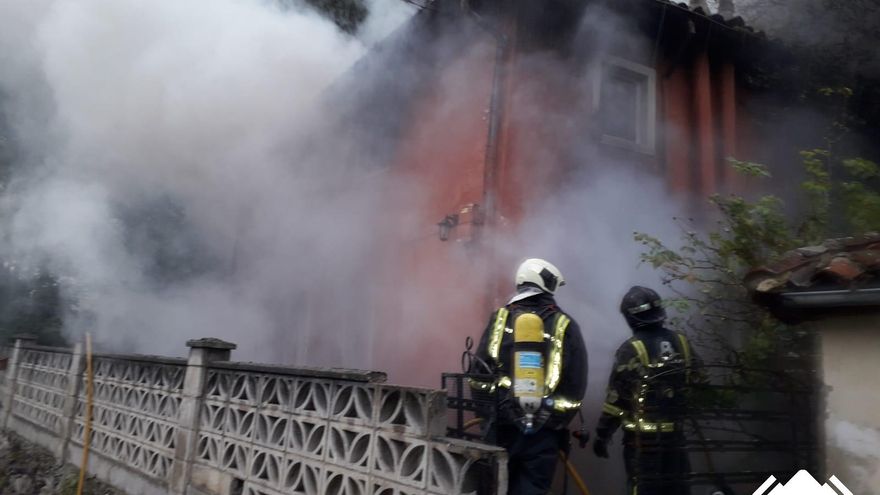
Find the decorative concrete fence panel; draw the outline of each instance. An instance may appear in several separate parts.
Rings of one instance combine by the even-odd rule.
[[[11,347],[0,345],[0,398],[7,397],[6,388],[6,376],[12,351]],[[4,401],[0,399],[0,416],[2,418]]]
[[[161,484],[166,483],[172,471],[178,422],[186,364],[186,360],[100,355],[93,360],[94,381],[91,447],[92,451],[119,462]],[[81,376],[71,441],[78,446],[82,446],[85,426],[86,394],[86,377]]]
[[[446,438],[446,396],[444,391],[386,385],[384,373],[351,370],[296,368],[229,362],[234,345],[210,338],[187,342],[191,348],[189,360],[133,355],[95,355],[93,359],[93,400],[90,472],[136,495],[163,493],[203,495],[245,495],[328,494],[333,495],[500,494],[506,492],[506,455],[500,448]],[[19,339],[11,352],[4,378],[2,419],[4,427],[13,428],[27,438],[50,448],[62,459],[78,464],[83,449],[87,394],[85,361],[80,344],[72,350],[37,347]]]
[[[19,357],[16,364],[17,374],[12,402],[11,412],[16,418],[30,422],[56,435],[62,433],[64,405],[70,379],[69,372],[72,360],[72,353],[54,349],[23,348],[19,350]]]

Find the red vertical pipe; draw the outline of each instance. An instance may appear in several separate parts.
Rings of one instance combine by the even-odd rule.
[[[693,186],[691,178],[692,133],[690,84],[685,71],[680,67],[673,70],[666,78],[662,79],[662,89],[663,133],[667,181],[671,190],[677,193],[685,193],[691,191]]]
[[[499,305],[501,295],[506,293],[497,273],[507,273],[503,270],[498,271],[498,265],[501,261],[496,244],[502,226],[500,221],[503,202],[504,183],[511,181],[511,175],[502,178],[501,174],[506,171],[510,144],[509,113],[511,85],[511,76],[515,63],[515,53],[517,26],[515,18],[508,17],[498,29],[486,28],[496,40],[496,52],[494,64],[491,96],[489,104],[489,120],[484,167],[483,203],[488,241],[483,243],[484,250],[483,257],[484,262],[489,268],[485,303],[487,311],[494,309]]]
[[[737,121],[735,67],[732,62],[725,62],[721,68],[721,86],[720,91],[721,111],[722,159],[726,160],[729,157],[737,157]],[[722,180],[724,189],[731,192],[739,191],[738,178],[731,167],[725,163],[723,167]]]
[[[717,182],[715,145],[714,136],[711,75],[708,52],[704,50],[697,58],[694,65],[694,95],[695,99],[698,149],[697,153],[699,181],[699,191],[701,195],[705,196],[716,192]]]

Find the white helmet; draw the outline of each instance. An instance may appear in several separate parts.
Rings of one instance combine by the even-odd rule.
[[[516,286],[518,287],[525,283],[529,283],[533,284],[545,292],[552,294],[560,287],[565,285],[565,281],[559,269],[555,266],[547,261],[542,259],[532,258],[524,261],[517,270],[516,275]]]

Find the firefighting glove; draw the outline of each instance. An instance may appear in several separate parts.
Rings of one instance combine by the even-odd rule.
[[[602,458],[608,458],[609,456],[608,448],[606,439],[597,436],[593,443],[593,451],[596,456]]]

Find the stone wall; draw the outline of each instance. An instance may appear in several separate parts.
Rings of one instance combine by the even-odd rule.
[[[211,338],[188,342],[189,359],[97,354],[93,358],[93,406],[89,472],[133,495],[164,493],[204,495],[251,495],[316,494],[377,495],[505,493],[507,473],[505,451],[494,447],[446,438],[446,394],[442,391],[385,385],[383,373],[352,370],[291,368],[231,362],[229,357],[234,345]],[[83,450],[87,391],[85,371],[86,358],[79,343],[72,349],[38,347],[20,338],[12,349],[0,349],[10,357],[0,384],[0,418],[3,426],[45,447],[67,462],[79,465]]]

